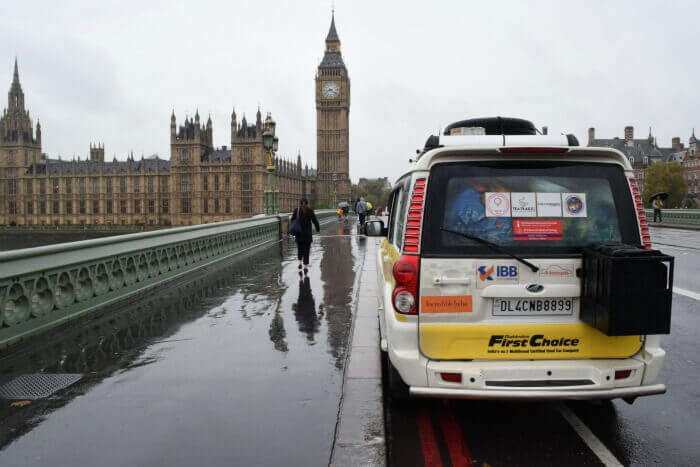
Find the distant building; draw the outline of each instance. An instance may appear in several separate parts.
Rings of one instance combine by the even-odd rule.
[[[686,150],[681,164],[683,168],[688,188],[688,197],[696,200],[696,204],[700,199],[700,149],[693,130],[692,134],[689,140],[688,149]]]
[[[317,69],[315,80],[315,96],[317,120],[317,165],[318,169],[317,184],[317,203],[326,206],[335,206],[337,202],[348,199],[350,195],[349,160],[349,120],[350,98],[350,79],[340,50],[341,44],[335,25],[334,15],[325,42],[325,52],[322,60]]]
[[[262,212],[267,161],[262,142],[263,120],[258,109],[255,122],[249,125],[244,116],[239,125],[234,111],[231,122],[231,147],[214,148],[211,118],[201,125],[199,113],[177,128],[174,112],[170,121],[171,159],[147,158],[135,159],[131,153],[125,161],[106,161],[104,144],[90,145],[89,156],[84,160],[49,158],[41,153],[41,129],[38,122],[35,132],[25,104],[16,61],[7,106],[0,121],[0,224],[11,225],[120,224],[189,225],[250,216]],[[286,212],[291,211],[301,196],[314,197],[315,171],[301,165],[301,158],[298,154],[295,162],[279,158],[275,161],[280,210]]]
[[[162,225],[192,225],[249,216],[263,212],[268,163],[262,140],[265,123],[259,108],[254,122],[248,123],[245,114],[239,122],[235,109],[231,116],[231,146],[214,147],[211,117],[203,124],[198,112],[178,127],[174,111],[170,119],[170,160],[156,156],[137,159],[131,154],[123,161],[106,161],[104,144],[90,145],[89,155],[84,160],[49,158],[42,152],[41,128],[38,120],[35,131],[24,101],[16,59],[13,78],[8,97],[8,105],[0,118],[0,225],[133,224]],[[348,119],[350,96],[350,82],[340,51],[340,43],[333,18],[326,40],[326,53],[317,71],[316,86],[318,171],[302,165],[300,153],[295,160],[275,159],[276,180],[280,212],[290,212],[303,196],[315,203],[330,205],[335,200],[347,199],[350,191],[349,172]]]
[[[694,133],[690,138],[688,149],[684,146],[679,137],[673,137],[671,147],[659,147],[650,127],[648,137],[641,139],[634,139],[634,127],[628,125],[624,130],[624,138],[616,137],[609,139],[596,139],[595,128],[588,128],[588,146],[595,147],[611,147],[620,151],[628,158],[634,170],[634,175],[642,191],[645,180],[645,170],[650,164],[660,162],[676,162],[681,163],[689,183],[688,188],[688,193],[692,192],[687,170],[690,166],[697,167],[696,144]],[[696,184],[694,193],[698,193]],[[693,175],[697,177],[697,170]]]

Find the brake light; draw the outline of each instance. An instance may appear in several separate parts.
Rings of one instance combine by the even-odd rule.
[[[616,370],[615,373],[615,380],[629,378],[632,372],[631,368],[626,370]]]
[[[500,153],[505,153],[538,154],[560,154],[568,152],[570,148],[564,147],[503,147],[499,148]]]
[[[395,288],[392,295],[392,301],[395,311],[402,314],[417,314],[418,286],[420,259],[419,257],[423,209],[425,198],[426,178],[419,178],[415,181],[410,200],[404,236],[403,254],[395,264],[392,271],[395,281]]]
[[[643,202],[636,180],[633,178],[628,178],[636,210],[640,234],[643,246],[646,249],[651,249],[651,243],[648,222],[644,211]]]
[[[461,373],[453,373],[441,372],[440,374],[443,381],[457,383],[461,383],[462,381],[462,377]]]
[[[426,178],[418,178],[415,182],[410,202],[404,237],[404,245],[403,250],[405,254],[417,255],[420,251],[420,240],[422,221],[423,207],[425,198]]]
[[[402,255],[394,265],[392,272],[396,284],[392,296],[392,301],[395,311],[402,314],[417,314],[418,283],[420,259],[418,256],[410,255]]]

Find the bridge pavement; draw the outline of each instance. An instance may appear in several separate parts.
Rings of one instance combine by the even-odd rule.
[[[307,278],[298,276],[293,242],[286,241],[184,278],[162,292],[51,337],[19,353],[0,360],[0,383],[20,374],[45,373],[80,373],[83,379],[50,398],[11,405],[11,401],[0,401],[0,466],[242,465],[323,465],[328,463],[335,429],[357,274],[363,263],[366,240],[353,235],[354,229],[333,224],[324,225],[311,250],[311,269]]]

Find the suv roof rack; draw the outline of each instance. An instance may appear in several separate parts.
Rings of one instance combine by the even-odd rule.
[[[444,128],[443,135],[465,134],[465,133],[453,130],[458,130],[464,128],[482,129],[481,133],[466,133],[467,134],[498,135],[537,135],[537,129],[531,121],[517,118],[499,117],[476,118],[468,119],[452,123]]]
[[[504,117],[488,117],[468,119],[452,123],[446,127],[441,135],[430,135],[425,144],[423,150],[419,152],[416,162],[425,152],[441,147],[462,145],[481,146],[541,147],[552,146],[564,147],[579,146],[579,142],[574,134],[540,134],[532,122],[524,119]]]

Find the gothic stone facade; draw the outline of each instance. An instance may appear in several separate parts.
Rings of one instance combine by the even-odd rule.
[[[212,119],[202,126],[198,113],[177,129],[175,115],[171,115],[171,161],[156,157],[136,159],[131,155],[124,161],[105,161],[103,145],[91,145],[89,159],[68,161],[48,158],[41,152],[41,134],[39,124],[34,137],[16,71],[8,107],[0,123],[2,138],[0,142],[0,225],[66,225],[70,224],[99,225],[109,224],[186,225],[214,222],[249,216],[263,212],[263,194],[265,187],[267,160],[262,144],[262,122],[259,110],[255,124],[248,125],[245,118],[238,125],[234,111],[231,124],[231,147],[213,148]],[[301,156],[294,163],[278,158],[274,161],[281,212],[290,212],[302,196],[314,197],[315,171],[301,165]]]
[[[325,42],[326,47],[323,59],[318,68],[315,80],[315,87],[317,118],[317,161],[318,175],[317,186],[318,204],[326,206],[334,206],[340,201],[347,201],[350,196],[349,159],[349,118],[350,96],[350,79],[340,51],[340,42],[333,19]]]
[[[49,158],[41,150],[41,129],[38,120],[35,132],[25,104],[16,61],[8,98],[8,105],[0,119],[0,225],[65,225],[69,224],[102,225],[106,224],[185,225],[213,222],[254,215],[264,212],[264,195],[267,177],[267,158],[262,144],[263,120],[259,109],[254,123],[249,124],[244,115],[239,124],[235,111],[231,115],[231,147],[214,148],[211,119],[202,124],[198,113],[178,127],[174,112],[170,124],[171,160],[154,157],[135,159],[132,154],[124,161],[105,161],[104,145],[91,145],[89,157],[84,160],[65,160]],[[331,205],[350,196],[348,137],[349,133],[348,120],[350,97],[350,82],[340,51],[340,44],[333,19],[326,41],[326,52],[317,72],[316,83],[318,171],[302,166],[300,154],[294,162],[278,158],[275,163],[280,212],[289,212],[296,206],[300,197],[306,197],[316,204]]]

